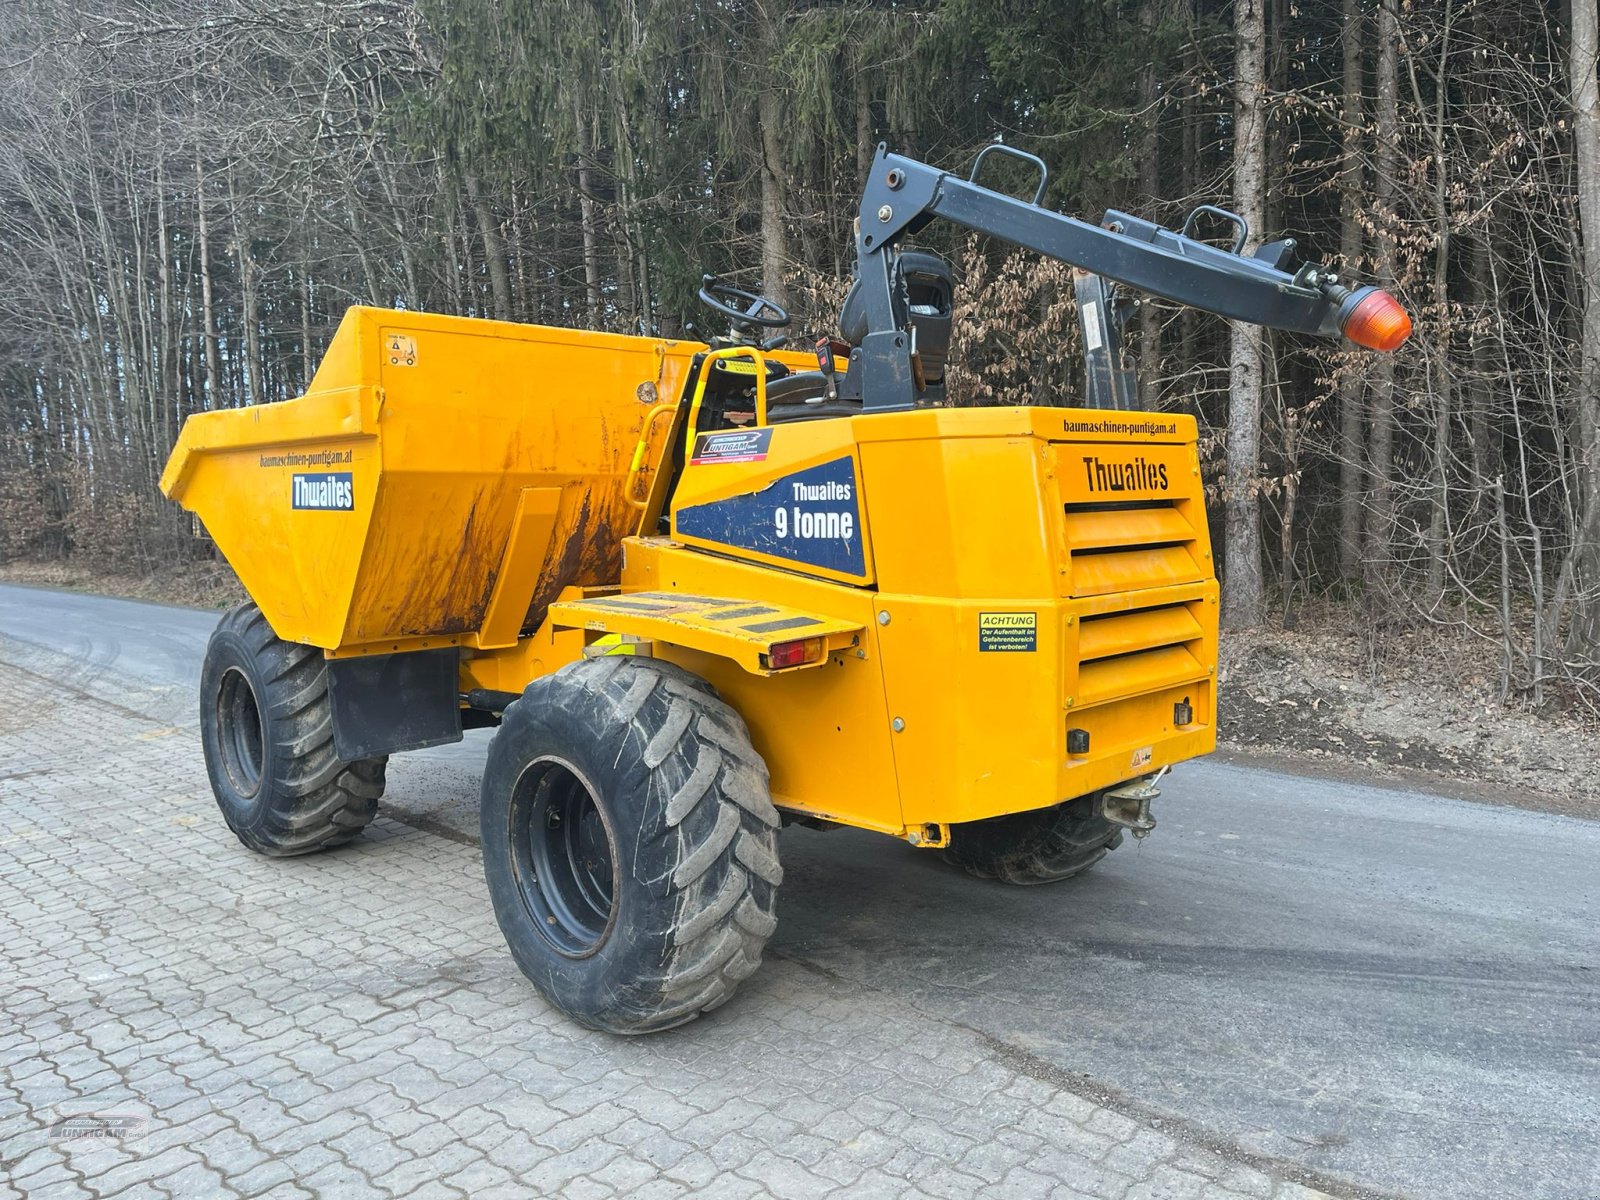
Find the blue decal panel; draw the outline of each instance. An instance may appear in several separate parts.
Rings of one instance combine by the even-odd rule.
[[[295,473],[291,481],[291,506],[298,510],[353,511],[353,472],[331,472],[327,473]]]
[[[778,478],[760,491],[681,509],[676,513],[675,528],[680,535],[760,553],[853,576],[866,575],[859,500],[852,459],[847,456]]]

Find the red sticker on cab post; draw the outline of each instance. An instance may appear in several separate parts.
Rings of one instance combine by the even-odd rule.
[[[698,435],[690,465],[703,465],[715,463],[746,463],[763,461],[767,456],[772,431],[769,426],[755,429],[716,431]]]

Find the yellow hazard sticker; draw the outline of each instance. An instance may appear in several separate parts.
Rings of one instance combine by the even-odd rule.
[[[385,336],[385,344],[389,365],[409,367],[417,364],[417,347],[416,340],[409,336],[391,333]]]
[[[717,360],[716,368],[724,372],[752,376],[756,374],[756,363],[749,359],[736,358],[730,359]]]
[[[979,612],[979,652],[1034,652],[1037,648],[1037,612]]]

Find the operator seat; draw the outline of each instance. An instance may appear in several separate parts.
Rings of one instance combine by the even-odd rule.
[[[899,254],[895,269],[900,286],[904,286],[916,352],[921,363],[923,387],[918,399],[938,403],[945,397],[945,370],[953,323],[953,272],[949,263],[939,255],[925,250],[905,250]],[[768,383],[768,421],[774,424],[798,420],[859,414],[863,410],[860,400],[827,399],[827,381],[820,371],[798,373]],[[859,346],[869,330],[859,277],[852,284],[840,309],[839,334],[853,348]]]

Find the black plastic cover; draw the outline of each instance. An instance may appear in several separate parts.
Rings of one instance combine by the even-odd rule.
[[[460,741],[462,732],[458,674],[459,650],[449,648],[331,660],[328,665],[335,752],[345,762]]]

